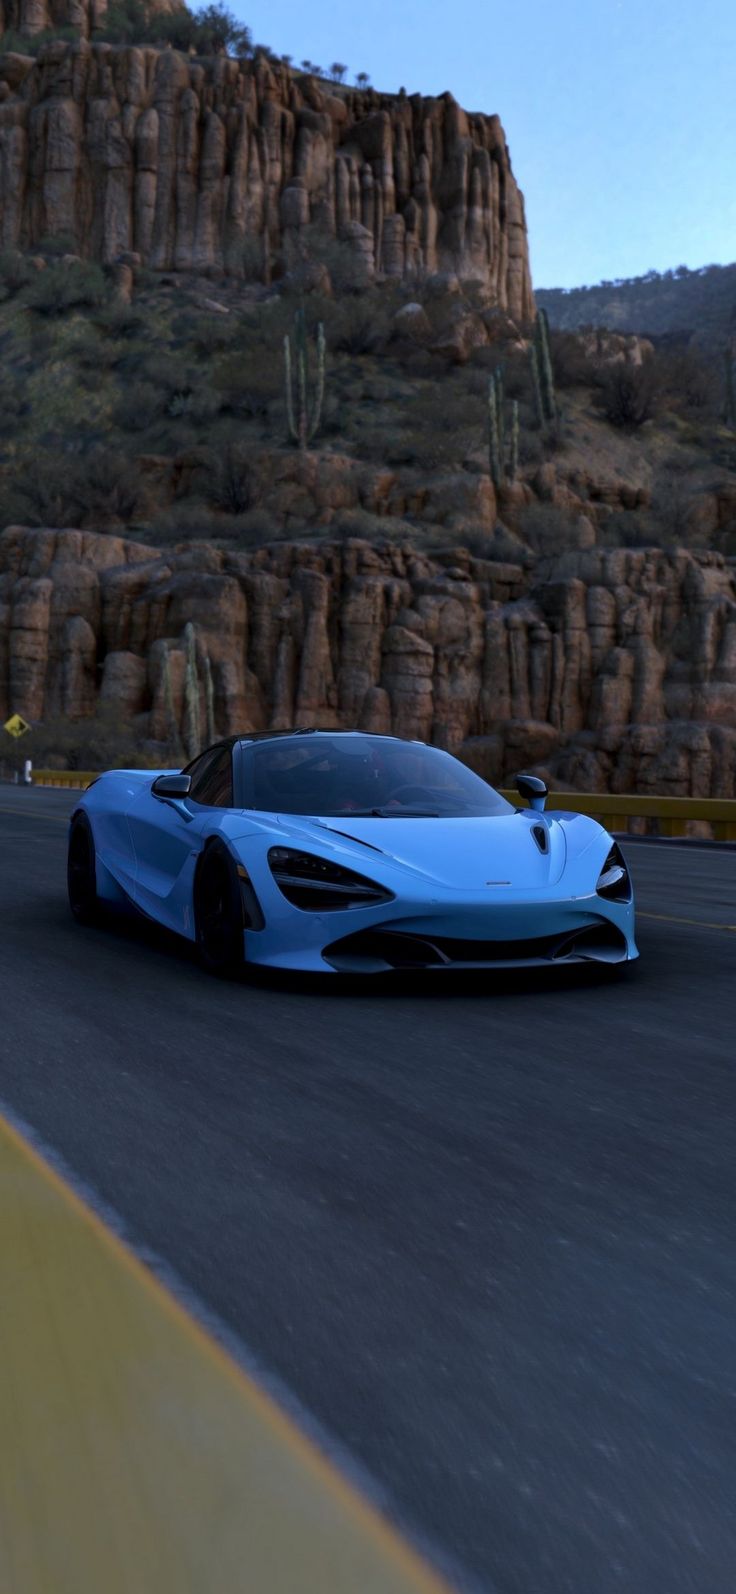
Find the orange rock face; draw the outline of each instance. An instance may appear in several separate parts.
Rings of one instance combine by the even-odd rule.
[[[197,62],[172,50],[91,44],[83,37],[78,44],[51,43],[34,59],[15,54],[0,58],[0,203],[2,248],[30,248],[46,234],[69,235],[80,253],[109,263],[131,251],[154,269],[217,271],[267,274],[276,261],[283,270],[302,257],[306,234],[341,240],[353,261],[356,286],[380,275],[399,278],[427,272],[447,272],[485,282],[498,305],[523,322],[533,314],[523,199],[512,173],[503,130],[497,117],[464,113],[449,94],[436,98],[379,95],[371,89],[328,92],[312,78],[297,78],[286,69],[226,58]]]
[[[184,626],[193,623],[200,662],[209,657],[214,685],[216,733],[304,724],[352,726],[432,740],[461,753],[496,782],[531,764],[571,787],[732,796],[736,788],[736,583],[733,570],[716,554],[587,548],[539,560],[533,570],[474,557],[461,548],[433,559],[408,546],[282,542],[241,554],[202,544],[162,551],[122,539],[72,531],[38,531],[11,527],[0,535],[0,721],[15,710],[33,722],[57,716],[90,716],[99,700],[114,705],[155,757],[163,755],[171,712],[183,723]]]

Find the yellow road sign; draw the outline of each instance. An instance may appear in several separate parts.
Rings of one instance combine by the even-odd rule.
[[[4,730],[12,736],[16,738],[20,737],[31,730],[31,726],[18,713],[14,713],[4,724]]]

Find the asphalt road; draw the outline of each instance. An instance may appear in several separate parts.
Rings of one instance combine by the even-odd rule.
[[[520,1594],[732,1594],[736,1578],[736,1000],[736,854],[633,844],[630,853],[639,899],[641,962],[619,978],[420,979],[372,989],[292,982],[221,986],[199,971],[186,947],[141,927],[81,930],[68,917],[64,888],[66,794],[0,787],[0,1095],[124,1221],[137,1244],[152,1248],[373,1478],[404,1527],[434,1542],[483,1589]]]

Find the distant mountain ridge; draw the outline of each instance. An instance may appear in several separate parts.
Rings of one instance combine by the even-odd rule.
[[[536,304],[547,311],[551,324],[561,330],[573,331],[585,326],[602,326],[616,331],[663,336],[669,334],[690,334],[697,342],[722,344],[736,336],[736,266],[730,265],[709,265],[692,270],[683,266],[661,273],[652,271],[636,278],[603,282],[597,285],[570,289],[535,289]]]

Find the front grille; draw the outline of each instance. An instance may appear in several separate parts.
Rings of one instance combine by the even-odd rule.
[[[590,959],[606,962],[623,961],[627,955],[626,939],[614,926],[598,925],[544,937],[510,940],[485,940],[422,936],[380,927],[357,932],[333,943],[325,949],[323,956],[335,968],[358,970],[361,964],[375,968],[377,963],[394,970],[409,969],[523,965],[534,962],[554,964]]]

